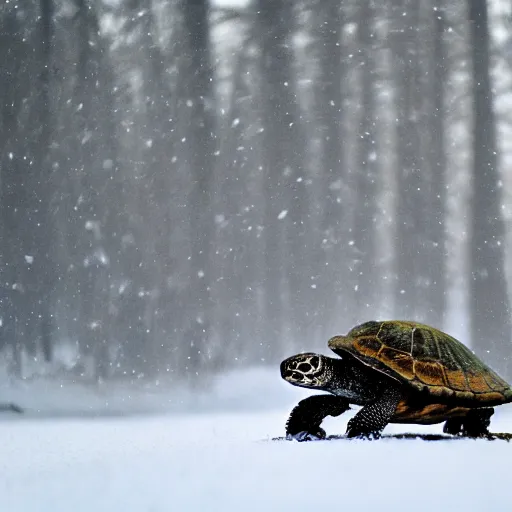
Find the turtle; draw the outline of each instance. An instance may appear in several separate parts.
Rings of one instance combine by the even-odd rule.
[[[443,433],[474,438],[491,436],[488,429],[495,406],[512,402],[512,387],[457,339],[435,328],[418,322],[403,320],[366,321],[353,328],[345,336],[337,335],[328,340],[328,347],[339,357],[335,358],[310,352],[294,355],[281,362],[280,369],[282,378],[295,386],[325,391],[331,394],[317,394],[300,401],[290,414],[286,426],[286,438],[302,441],[324,439],[327,435],[320,425],[326,416],[340,416],[353,405],[363,406],[347,424],[346,438],[378,439],[388,423],[417,424],[429,425],[444,422]]]

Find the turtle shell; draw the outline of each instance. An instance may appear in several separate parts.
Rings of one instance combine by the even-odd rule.
[[[328,346],[341,357],[347,352],[365,364],[412,388],[440,401],[447,398],[465,407],[482,407],[512,402],[512,391],[511,386],[479,359],[463,344],[451,336],[433,327],[410,321],[370,321],[355,327],[345,336],[335,336],[329,340]]]

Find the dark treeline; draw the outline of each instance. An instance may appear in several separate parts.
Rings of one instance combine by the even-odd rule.
[[[469,317],[466,341],[500,372],[512,379],[511,331],[506,268],[508,194],[500,126],[507,114],[497,110],[500,91],[492,85],[512,75],[507,38],[494,41],[491,29],[509,14],[491,9],[494,3],[480,0],[421,2],[414,0],[254,0],[230,6],[205,0],[40,0],[32,2],[12,1],[0,5],[0,349],[12,375],[25,376],[37,369],[69,370],[78,378],[152,377],[163,374],[193,380],[242,364],[273,363],[289,351],[323,347],[328,337],[372,318],[410,318],[453,330]]]

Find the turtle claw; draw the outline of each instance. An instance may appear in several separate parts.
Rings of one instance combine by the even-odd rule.
[[[287,440],[294,440],[299,442],[310,441],[317,441],[322,440],[326,438],[326,432],[320,427],[316,432],[302,431],[295,434],[287,434]]]
[[[379,432],[364,432],[356,434],[349,432],[347,434],[347,438],[351,439],[360,440],[364,440],[368,441],[377,440],[381,438],[381,433]]]

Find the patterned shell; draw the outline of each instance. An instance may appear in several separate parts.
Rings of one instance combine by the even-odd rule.
[[[329,340],[328,345],[338,356],[348,352],[367,365],[378,370],[399,381],[410,384],[413,388],[437,397],[453,398],[462,402],[485,405],[498,405],[512,401],[512,390],[509,384],[500,377],[471,352],[466,346],[447,334],[429,326],[409,321],[370,321],[355,327],[345,336],[335,336]]]

